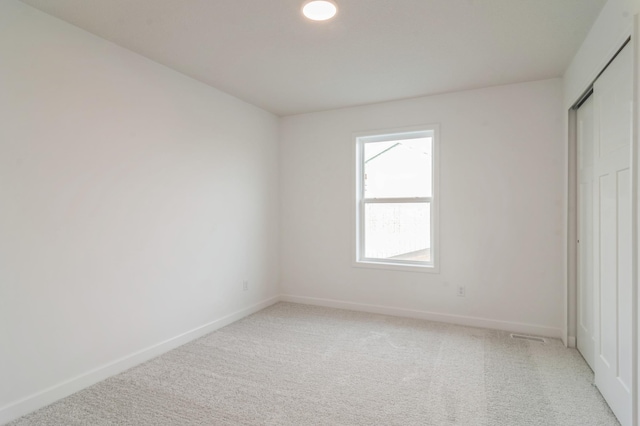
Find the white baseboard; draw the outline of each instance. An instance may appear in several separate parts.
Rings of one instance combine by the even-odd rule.
[[[569,348],[576,348],[576,337],[574,336],[568,336],[567,339],[566,346]]]
[[[45,406],[153,358],[195,339],[205,335],[274,304],[280,301],[344,309],[404,317],[414,318],[460,325],[494,329],[561,339],[562,333],[560,329],[543,326],[440,313],[350,302],[328,299],[289,295],[282,295],[273,297],[189,331],[101,366],[0,408],[0,425],[6,423]],[[569,337],[569,345],[573,342]],[[572,345],[575,346],[575,337]]]
[[[195,339],[205,335],[265,308],[279,301],[279,296],[275,296],[251,306],[213,321],[174,337],[121,358],[55,385],[7,405],[0,407],[0,424],[4,424],[68,396],[92,385],[144,362]]]
[[[366,304],[329,299],[289,295],[281,295],[280,301],[336,308],[358,311],[404,317],[414,318],[460,325],[492,329],[532,335],[556,338],[561,338],[562,334],[561,329],[550,327],[537,325],[503,321],[474,317],[446,314],[384,306]]]

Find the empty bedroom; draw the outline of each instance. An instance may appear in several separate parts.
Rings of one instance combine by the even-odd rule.
[[[640,425],[638,296],[640,0],[0,0],[0,425],[30,425],[505,425]]]

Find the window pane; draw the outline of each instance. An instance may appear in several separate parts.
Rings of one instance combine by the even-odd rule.
[[[364,144],[364,176],[365,198],[432,197],[432,137],[425,138],[379,142],[368,142]]]
[[[425,261],[431,262],[430,229],[430,203],[366,203],[365,208],[364,222],[365,232],[365,241],[364,254],[365,258],[379,259]]]

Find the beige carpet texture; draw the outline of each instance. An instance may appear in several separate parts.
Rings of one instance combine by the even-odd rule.
[[[618,423],[593,383],[593,374],[576,350],[565,348],[559,340],[545,339],[544,343],[515,339],[505,332],[411,319],[286,303],[279,303],[15,421],[11,425],[382,425],[468,425],[509,426],[520,425],[563,426],[614,425]]]

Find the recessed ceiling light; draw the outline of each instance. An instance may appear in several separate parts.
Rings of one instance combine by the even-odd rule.
[[[337,11],[337,6],[333,1],[329,0],[312,0],[305,3],[302,10],[304,15],[309,19],[317,21],[322,21],[330,19],[336,15]]]

